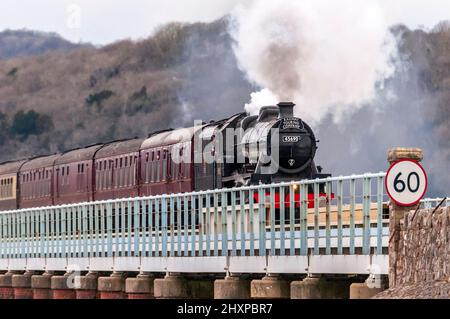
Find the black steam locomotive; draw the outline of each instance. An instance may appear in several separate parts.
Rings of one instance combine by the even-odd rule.
[[[294,104],[290,102],[282,102],[275,106],[266,106],[261,108],[259,114],[250,116],[246,113],[238,114],[224,121],[213,122],[203,128],[200,135],[203,145],[201,154],[208,154],[207,143],[212,143],[216,137],[220,136],[223,140],[216,143],[224,155],[222,162],[216,157],[212,163],[196,165],[197,190],[248,185],[306,179],[325,178],[332,175],[321,173],[322,168],[315,165],[314,159],[317,148],[317,141],[311,128],[303,121],[293,115]],[[227,134],[226,130],[230,130],[236,134]]]

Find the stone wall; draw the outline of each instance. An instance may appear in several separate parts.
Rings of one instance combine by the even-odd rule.
[[[450,250],[450,207],[437,209],[433,214],[434,209],[418,210],[414,217],[414,211],[408,212],[400,223],[400,236],[398,248],[398,254],[396,262],[396,286],[401,284],[410,283],[410,284],[433,280],[448,280],[450,277],[450,266],[449,262]]]
[[[394,282],[391,282],[390,289],[378,295],[377,298],[449,298],[450,284],[450,206],[445,208],[431,209],[423,209],[416,212],[412,210],[405,213],[404,217],[400,221],[400,230],[397,244],[396,242],[397,251],[390,256],[390,278],[394,278]]]

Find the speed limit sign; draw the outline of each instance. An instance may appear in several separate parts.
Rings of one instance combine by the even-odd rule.
[[[426,192],[427,188],[427,176],[425,171],[419,163],[411,160],[402,160],[393,164],[388,171],[385,180],[385,184],[386,190],[390,198],[396,203],[401,206],[412,206],[418,203],[422,199]]]

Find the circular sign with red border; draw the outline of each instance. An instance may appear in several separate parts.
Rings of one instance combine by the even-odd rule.
[[[418,203],[422,199],[426,192],[428,184],[427,174],[422,166],[416,161],[406,159],[398,161],[391,165],[386,175],[385,182],[385,188],[390,198],[396,203],[401,206],[412,206]]]

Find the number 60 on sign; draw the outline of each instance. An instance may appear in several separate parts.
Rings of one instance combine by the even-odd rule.
[[[427,188],[427,176],[425,171],[419,163],[411,160],[402,160],[393,164],[388,171],[385,180],[385,184],[386,190],[390,198],[396,203],[401,206],[412,206],[418,203],[422,199],[426,192]]]

